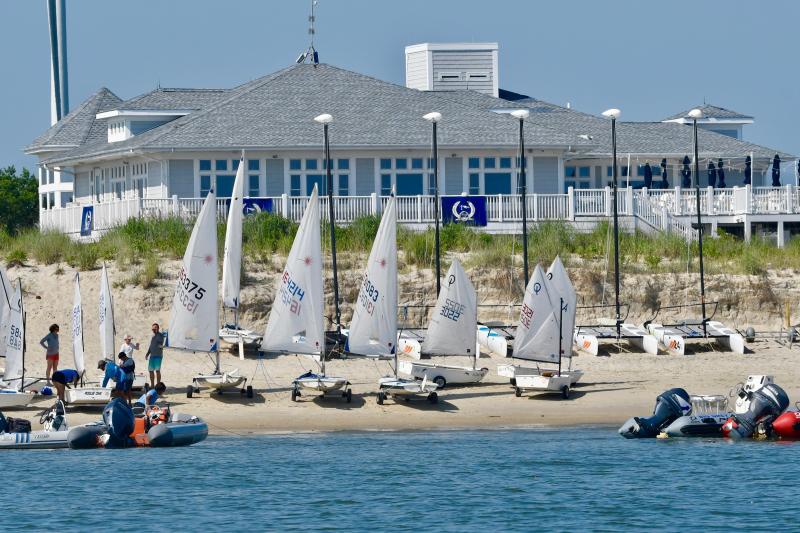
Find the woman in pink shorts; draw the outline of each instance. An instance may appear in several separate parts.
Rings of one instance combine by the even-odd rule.
[[[56,324],[52,324],[49,329],[49,334],[40,340],[40,345],[46,349],[46,360],[47,362],[46,377],[48,385],[50,384],[51,373],[58,371],[59,353],[59,326]]]

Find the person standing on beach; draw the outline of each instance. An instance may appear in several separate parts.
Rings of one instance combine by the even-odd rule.
[[[124,352],[129,359],[133,359],[133,354],[134,350],[139,350],[140,346],[139,342],[133,344],[131,335],[125,335],[123,344],[120,347],[119,352]]]
[[[162,381],[161,370],[163,355],[163,347],[165,338],[164,334],[160,332],[160,327],[158,323],[152,323],[153,338],[152,336],[149,347],[145,357],[146,360],[149,360],[148,367],[151,386]]]
[[[40,344],[46,351],[46,359],[47,363],[46,376],[47,384],[51,385],[51,374],[58,370],[59,354],[59,326],[56,324],[52,324],[49,329],[49,334],[44,337],[40,340]]]

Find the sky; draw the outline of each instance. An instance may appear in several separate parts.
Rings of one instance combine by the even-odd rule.
[[[706,102],[754,116],[755,124],[744,127],[745,140],[800,155],[800,136],[795,129],[800,121],[800,67],[798,63],[800,2],[793,0],[762,2],[735,0],[566,0],[550,1],[500,0],[318,0],[316,45],[321,61],[403,85],[404,81],[404,46],[421,42],[490,41],[499,43],[500,87],[595,114],[613,106],[623,110],[622,120],[655,121]],[[160,86],[228,88],[288,66],[308,45],[308,0],[67,0],[69,91],[71,109],[104,85],[125,100]],[[35,167],[35,159],[22,153],[23,148],[49,127],[49,40],[46,0],[0,0],[0,64],[0,166]]]

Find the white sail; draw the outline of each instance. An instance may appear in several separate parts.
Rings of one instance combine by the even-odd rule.
[[[0,264],[0,356],[6,356],[6,338],[8,321],[10,320],[11,304],[14,294],[14,289],[7,277],[5,269]]]
[[[325,341],[323,308],[324,298],[319,203],[317,190],[315,185],[291,248],[283,274],[277,288],[272,308],[261,346],[262,351],[281,351],[295,353],[319,355],[324,348]]]
[[[225,238],[222,274],[222,303],[225,308],[238,309],[239,305],[240,283],[242,252],[243,197],[244,193],[245,171],[245,160],[241,158],[235,179],[229,208]]]
[[[557,296],[554,300],[548,289],[545,273],[537,263],[526,290],[520,314],[520,321],[515,335],[513,357],[535,361],[557,363],[559,359],[559,334],[558,311],[559,301]]]
[[[105,358],[113,361],[116,355],[115,336],[115,324],[112,293],[105,264],[104,263],[101,274],[99,304],[99,328],[101,355]]]
[[[212,189],[206,198],[195,224],[178,274],[168,328],[168,347],[197,351],[216,351],[218,340],[218,295],[216,209],[216,197]]]
[[[3,378],[4,382],[12,389],[20,390],[24,373],[25,326],[24,321],[24,309],[22,303],[22,293],[21,282],[18,280],[15,290],[11,299],[11,303],[8,315],[9,319],[6,325],[6,349],[5,372]]]
[[[551,289],[550,294],[556,301],[556,305],[559,297],[563,300],[563,316],[562,314],[563,326],[561,329],[562,337],[562,356],[571,357],[573,352],[573,335],[575,326],[575,322],[577,301],[577,295],[566,270],[559,256],[557,256],[547,271],[547,277],[549,285]]]
[[[369,257],[366,270],[362,278],[358,299],[354,304],[354,310],[347,343],[348,351],[355,354],[385,356],[393,355],[397,340],[397,259],[396,236],[396,198],[391,196],[386,206]]]
[[[454,259],[443,281],[436,305],[422,345],[422,353],[437,355],[475,355],[475,348],[477,340],[477,295],[475,289],[458,260]]]
[[[73,353],[75,368],[77,372],[82,374],[85,370],[84,355],[83,324],[79,274],[75,274],[73,306],[71,316],[71,325]]]

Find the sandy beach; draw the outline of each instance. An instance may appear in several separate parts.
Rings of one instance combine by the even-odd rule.
[[[195,414],[207,420],[213,433],[230,433],[357,430],[399,430],[451,428],[526,427],[544,425],[620,424],[630,416],[650,414],[657,394],[677,385],[694,394],[726,394],[750,374],[772,374],[794,402],[800,398],[800,376],[795,367],[799,347],[790,350],[774,341],[763,340],[750,344],[745,355],[720,352],[705,344],[689,345],[686,356],[652,355],[625,352],[610,344],[598,357],[579,353],[572,364],[586,373],[567,401],[557,395],[529,394],[517,399],[507,379],[496,375],[496,366],[510,360],[483,355],[478,364],[490,370],[482,384],[464,387],[447,386],[441,393],[438,406],[424,401],[376,404],[377,379],[392,372],[388,362],[354,358],[330,361],[327,374],[346,377],[352,384],[354,397],[351,405],[338,398],[303,397],[297,402],[290,401],[291,381],[306,370],[318,368],[315,362],[300,356],[266,356],[262,371],[254,354],[244,358],[224,350],[221,355],[222,370],[239,369],[256,391],[251,400],[235,392],[212,396],[207,388],[188,400],[184,391],[194,375],[214,369],[209,355],[166,350],[163,371],[168,393],[165,399],[177,411]],[[45,358],[38,342],[52,322],[61,324],[62,368],[73,367],[68,321],[74,272],[58,272],[54,266],[10,268],[9,277],[23,279],[27,317],[27,375],[44,376]],[[109,269],[114,289],[118,343],[127,332],[143,345],[135,355],[139,373],[147,370],[144,354],[152,321],[167,322],[173,285],[167,274],[175,262],[165,262],[165,276],[151,290],[118,283],[129,274]],[[84,314],[84,331],[88,381],[96,381],[102,376],[95,366],[99,349],[96,305],[99,289],[99,271],[81,273]],[[250,275],[255,279],[243,292],[242,300],[249,303],[244,316],[245,325],[262,331],[269,306],[263,295],[271,295],[274,274]],[[72,425],[97,419],[100,409],[69,410],[69,420]],[[451,357],[433,359],[453,364],[471,364],[466,358]],[[39,406],[12,415],[32,418]]]

